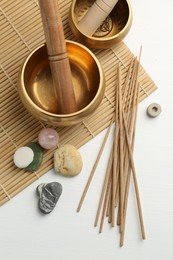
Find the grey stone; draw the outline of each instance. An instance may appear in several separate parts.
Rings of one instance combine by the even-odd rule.
[[[58,200],[62,192],[62,186],[60,183],[56,182],[51,182],[53,183],[41,184],[37,187],[37,193],[39,197],[38,206],[41,212],[45,214],[49,214],[55,207]]]

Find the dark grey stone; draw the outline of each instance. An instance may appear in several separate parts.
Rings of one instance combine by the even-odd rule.
[[[39,197],[39,201],[38,204],[39,208],[42,213],[47,214],[51,212],[55,207],[58,200],[62,192],[62,186],[60,183],[56,182],[51,182],[53,183],[41,184],[37,187],[37,193]]]

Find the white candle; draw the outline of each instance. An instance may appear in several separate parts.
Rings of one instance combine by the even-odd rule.
[[[106,18],[110,13],[116,4],[117,4],[118,0],[96,0],[94,3],[83,18],[78,24],[79,29],[85,34],[88,35],[92,36],[98,28],[104,21]]]

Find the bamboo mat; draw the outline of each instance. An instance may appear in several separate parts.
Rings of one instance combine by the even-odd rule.
[[[0,0],[0,32],[1,36],[0,41],[0,112],[0,190],[0,206],[25,188],[53,167],[53,150],[47,151],[44,155],[44,159],[41,167],[38,172],[30,173],[20,169],[15,168],[12,158],[16,148],[22,146],[31,141],[36,141],[39,132],[42,128],[47,126],[30,115],[22,105],[17,92],[17,77],[19,69],[23,60],[35,47],[44,42],[44,38],[38,3],[36,0]],[[115,94],[116,66],[120,63],[123,70],[123,79],[125,78],[128,66],[133,55],[124,43],[122,42],[110,49],[104,50],[92,50],[100,61],[104,71],[106,79],[106,89],[103,101],[97,110],[88,118],[76,126],[63,128],[56,128],[60,135],[60,145],[66,143],[70,143],[78,148],[94,137],[100,132],[108,126],[114,110]],[[157,88],[154,83],[142,67],[140,67],[139,81],[140,83],[140,101],[146,97]],[[68,20],[68,14],[71,1],[67,0],[59,0],[59,5],[61,13],[66,39],[76,40],[69,27]]]

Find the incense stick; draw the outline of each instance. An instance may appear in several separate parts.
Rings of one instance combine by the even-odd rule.
[[[137,113],[138,109],[139,97],[139,84],[137,80],[139,71],[139,62],[140,62],[142,47],[140,50],[138,66],[137,67],[136,77],[135,88],[135,92],[134,97],[133,106],[132,110],[134,111],[134,122],[132,136],[132,141],[131,148],[133,152],[134,146],[135,135],[136,129]],[[127,208],[127,204],[129,191],[130,183],[130,175],[131,171],[129,166],[127,179],[126,186],[125,198],[124,209],[124,225],[125,227],[125,223]],[[142,216],[141,217],[142,212],[140,213],[139,211],[140,222],[141,226],[142,238],[145,239],[145,232],[143,222],[143,218],[141,218]],[[124,229],[121,235],[120,240],[120,246],[123,246],[124,240],[124,235],[125,229]],[[137,202],[140,203],[139,197],[138,199],[137,197]],[[130,129],[131,131],[132,126],[131,124]],[[132,123],[132,118],[131,121]]]
[[[118,68],[118,97],[119,103],[118,101],[119,107],[119,152],[120,170],[120,232],[122,232],[123,228],[123,212],[124,194],[124,184],[123,167],[123,131],[123,120],[122,113],[123,109],[122,104],[122,96],[121,89],[122,85],[121,80],[121,70],[119,65]]]
[[[124,108],[125,110],[125,105],[127,97],[128,91],[128,87],[130,83],[131,71],[133,67],[134,63],[134,62],[136,58],[132,57],[127,73],[125,80],[124,85],[122,89],[123,102]]]
[[[136,196],[139,217],[142,237],[145,240],[145,230],[144,225],[141,205],[138,186],[134,161],[133,154],[135,132],[137,113],[137,107],[139,100],[139,86],[137,82],[139,71],[139,63],[136,57],[131,60],[123,85],[121,75],[122,73],[120,64],[117,69],[117,82],[115,106],[115,111],[114,115],[115,119],[115,125],[113,143],[108,162],[105,175],[100,197],[95,219],[94,226],[97,226],[100,217],[99,233],[102,233],[104,222],[106,216],[108,217],[108,221],[114,228],[115,216],[115,207],[118,207],[117,224],[120,225],[120,246],[122,246],[124,242],[125,226],[126,217],[130,183],[130,177],[132,172]],[[91,181],[105,145],[110,129],[108,130],[99,153],[79,203],[77,211],[79,211],[81,207]],[[111,127],[112,121],[109,127]]]
[[[122,234],[121,232],[120,242],[120,246],[123,246],[124,241],[125,225],[126,216],[127,206],[129,190],[130,185],[130,181],[131,165],[129,163],[129,158],[128,151],[127,151],[125,159],[125,168],[127,165],[127,175],[125,187],[125,191],[124,206],[124,228]],[[134,100],[136,100],[136,84],[134,87],[134,90],[132,91],[134,95],[133,100],[133,104],[131,109],[131,113],[129,114],[129,118],[126,117],[126,119],[128,122],[128,128],[130,139],[132,134],[133,121],[134,117],[133,119],[135,112],[134,114],[135,107]],[[133,77],[136,77],[137,75],[135,70],[135,73],[133,73]],[[138,67],[134,66],[134,70],[135,69]],[[132,147],[132,152],[133,150],[133,145]],[[131,80],[134,82],[134,79]]]
[[[113,147],[111,150],[109,159],[107,167],[104,181],[102,189],[100,198],[98,206],[96,215],[94,225],[96,227],[98,223],[99,216],[100,214],[101,208],[103,201],[106,188],[109,177],[110,172],[111,170],[113,158]]]
[[[86,195],[88,190],[93,177],[98,164],[100,159],[105,146],[107,140],[109,135],[110,131],[113,121],[113,116],[108,129],[105,136],[101,147],[96,160],[89,177],[83,192],[77,208],[77,212],[79,212],[81,208]]]
[[[125,130],[126,137],[128,150],[129,152],[129,157],[132,170],[134,183],[136,195],[138,210],[140,222],[141,228],[142,238],[145,239],[145,231],[144,224],[143,220],[142,211],[140,200],[139,191],[137,182],[136,173],[133,157],[132,150],[130,144],[130,142],[128,132],[125,118],[124,113],[124,111],[122,110],[124,126]]]
[[[112,198],[111,213],[112,227],[114,227],[114,213],[115,209],[114,204],[115,206],[115,196],[117,184],[118,179],[117,162],[118,158],[117,154],[118,152],[119,134],[119,130],[118,113],[119,102],[118,99],[118,91],[116,95],[115,113],[115,126],[114,135],[113,152],[113,172],[112,183],[113,181],[112,188]]]
[[[124,108],[125,110],[125,102],[129,101],[128,102],[126,108],[126,114],[127,116],[130,112],[130,109],[132,100],[133,92],[133,84],[134,80],[133,78],[135,74],[136,61],[136,57],[131,61],[130,66],[128,70],[127,77],[124,84],[126,85],[124,88],[124,93],[122,103],[123,101],[122,105]],[[129,162],[128,155],[128,151],[125,138],[123,140],[123,161],[124,161],[123,165],[124,179],[124,184],[126,181],[126,171],[127,167],[125,166],[129,165],[127,163]],[[120,206],[118,210],[117,221],[117,225],[120,225]],[[129,89],[127,88],[127,84],[129,84]],[[118,199],[118,195],[117,193],[116,200]],[[124,130],[123,133],[123,137],[125,137],[124,134]]]
[[[106,209],[108,202],[109,194],[110,196],[111,197],[110,193],[111,195],[111,191],[112,175],[112,166],[109,173],[109,175],[107,185],[106,191],[105,193],[105,197],[103,205],[101,219],[100,224],[99,233],[101,233],[103,228],[104,220]],[[109,216],[111,219],[111,214]]]
[[[112,223],[112,201],[113,197],[112,199],[113,189],[113,179],[112,179],[110,187],[110,190],[108,200],[106,213],[106,217],[108,217],[108,223]],[[112,178],[113,176],[113,164],[112,166]]]
[[[126,186],[125,194],[124,205],[124,229],[122,233],[121,232],[120,242],[120,246],[123,246],[124,242],[125,225],[126,216],[127,212],[127,206],[129,193],[130,183],[131,168],[129,164],[129,166],[127,175]],[[132,146],[132,152],[134,148],[134,134],[133,134],[132,141],[131,148]],[[137,114],[137,112],[136,114],[137,109],[136,107],[135,114],[135,119]],[[134,131],[133,133],[136,131],[135,130],[134,128]],[[135,120],[136,122],[136,119]]]
[[[134,88],[134,84],[136,75],[136,68],[137,62],[136,57],[133,61],[133,67],[131,73],[131,78],[129,86],[129,89],[127,94],[128,100],[128,106],[126,108],[126,114],[127,124],[128,126],[131,122],[130,123],[130,118],[132,118],[133,109],[131,108],[133,103],[133,97],[135,92]],[[124,153],[124,183],[126,183],[127,175],[127,171],[129,163],[129,154],[127,146],[126,139],[124,139],[123,147]],[[118,215],[117,224],[120,225],[120,214],[118,211]],[[124,103],[125,102],[125,98],[123,98]],[[125,108],[125,105],[123,104],[124,105],[123,107]],[[129,126],[128,127],[129,129]],[[126,188],[126,185],[125,186]]]

